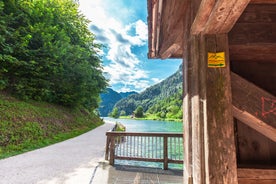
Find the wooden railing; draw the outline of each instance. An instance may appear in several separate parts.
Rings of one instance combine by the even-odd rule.
[[[127,160],[147,161],[152,162],[163,162],[163,167],[165,170],[168,169],[168,163],[172,163],[183,164],[183,133],[155,133],[149,132],[145,133],[131,132],[114,132],[110,131],[105,134],[107,135],[105,159],[109,161],[110,165],[114,165],[114,159]]]

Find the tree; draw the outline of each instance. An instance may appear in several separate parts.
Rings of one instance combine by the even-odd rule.
[[[116,107],[112,110],[111,117],[116,118],[120,117],[119,116],[119,112],[117,107]]]
[[[92,111],[98,106],[99,98],[99,94],[107,87],[107,82],[103,75],[101,63],[102,62],[96,51],[102,46],[94,43],[95,36],[89,31],[88,26],[89,21],[82,15],[78,11],[78,4],[72,0],[55,1],[57,0],[38,1],[20,0],[22,1],[7,0],[0,3],[0,51],[0,89],[8,91],[20,98],[51,102],[71,107],[78,107],[85,108]]]
[[[138,106],[134,112],[135,116],[136,117],[140,118],[143,117],[143,107],[142,106]]]
[[[120,113],[120,116],[126,116],[126,113],[123,109]]]

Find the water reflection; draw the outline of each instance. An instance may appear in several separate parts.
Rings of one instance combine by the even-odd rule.
[[[183,126],[181,122],[172,122],[166,121],[148,120],[143,120],[125,119],[117,119],[106,117],[103,119],[106,120],[116,122],[116,121],[121,123],[125,125],[128,132],[178,132],[182,133],[183,131]]]
[[[152,120],[139,120],[127,119],[123,119],[103,118],[108,121],[119,122],[126,126],[126,131],[129,132],[168,132],[183,133],[182,129],[183,127],[181,122],[156,121]],[[149,162],[140,161],[120,160],[115,160],[115,164],[123,165],[142,166],[157,168],[163,168],[163,163]],[[139,141],[135,141],[137,145],[138,144],[143,147],[142,150],[147,147],[150,147],[150,149],[157,149],[155,150],[150,151],[150,153],[154,153],[157,155],[162,155],[163,151],[162,144],[155,141],[150,141],[146,144],[154,143],[155,146],[151,145],[143,145],[146,141],[141,140]],[[169,138],[168,142],[168,146],[172,147],[169,152],[169,155],[173,157],[183,157],[183,148],[181,143],[181,147],[177,147],[175,148],[174,144],[180,144],[177,139],[176,141],[175,139],[170,140]],[[183,164],[169,164],[169,168],[181,169],[183,168]],[[126,141],[128,142],[124,142],[119,146],[122,147],[130,147],[129,144],[132,145],[136,144],[135,143],[131,143],[131,141]],[[117,146],[116,150],[118,156],[121,156],[121,151]],[[121,149],[124,150],[130,150],[128,149]],[[162,156],[157,156],[157,158],[161,157]],[[162,147],[158,147],[158,145],[160,146]],[[135,157],[139,157],[139,155],[137,156]]]

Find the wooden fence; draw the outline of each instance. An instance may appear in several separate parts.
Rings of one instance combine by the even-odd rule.
[[[172,163],[183,164],[183,133],[164,133],[142,132],[144,133],[136,132],[114,132],[110,131],[105,134],[107,135],[105,159],[109,161],[110,165],[114,165],[114,159],[127,160],[147,161],[152,162],[163,162],[163,167],[165,170],[168,169],[168,163]]]

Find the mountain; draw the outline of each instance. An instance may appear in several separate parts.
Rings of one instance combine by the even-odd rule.
[[[136,94],[138,93],[133,91],[131,92],[121,92],[119,93],[110,88],[107,88],[105,93],[100,94],[101,100],[102,100],[100,104],[99,110],[101,118],[102,117],[106,117],[112,110],[115,104],[120,100],[129,96],[129,95]]]
[[[118,112],[125,111],[127,115],[131,115],[139,105],[143,107],[143,111],[151,114],[155,114],[158,116],[162,117],[173,114],[182,117],[182,84],[183,78],[182,69],[182,65],[180,65],[179,69],[172,75],[159,83],[152,86],[148,88],[144,91],[138,94],[134,94],[122,99],[116,103],[114,107],[118,108]]]

